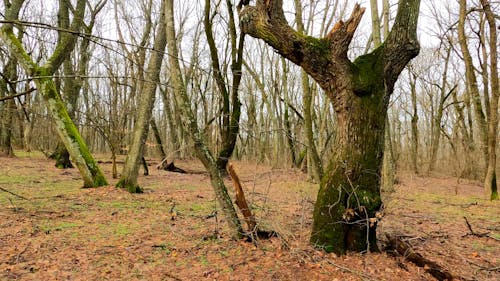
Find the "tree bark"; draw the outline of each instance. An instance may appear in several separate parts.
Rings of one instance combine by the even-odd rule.
[[[376,214],[381,205],[380,192],[380,171],[382,163],[384,142],[384,132],[388,102],[398,76],[409,61],[419,53],[419,46],[416,35],[416,28],[420,4],[420,0],[401,0],[395,22],[390,34],[383,44],[371,53],[358,57],[353,63],[348,59],[347,53],[350,42],[364,12],[364,8],[356,5],[348,21],[339,21],[326,37],[319,39],[303,35],[290,27],[286,21],[280,0],[259,0],[255,7],[248,6],[241,10],[240,19],[243,31],[256,38],[261,38],[283,56],[300,66],[320,85],[332,102],[337,115],[337,124],[333,143],[335,150],[322,179],[315,207],[311,242],[327,251],[332,251],[343,255],[347,250],[360,251],[376,249]]]
[[[484,186],[486,193],[491,200],[499,200],[496,175],[496,148],[498,141],[498,115],[500,92],[500,87],[498,75],[498,70],[497,27],[495,17],[491,9],[490,1],[486,0],[480,0],[484,10],[489,27],[490,67],[491,74],[490,81],[491,88],[490,111],[489,109],[490,115],[488,119],[488,156],[487,169]]]
[[[16,107],[14,99],[9,99],[9,100],[1,102],[0,107],[0,156],[5,156],[10,157],[15,156],[14,151],[12,145],[12,138],[14,127],[13,122],[13,118]],[[15,57],[11,56],[5,65],[0,83],[0,97],[11,96],[15,94],[15,85],[8,84],[12,81],[17,80],[17,61]]]
[[[127,189],[130,193],[141,193],[142,189],[138,184],[138,177],[139,169],[143,156],[145,144],[147,138],[151,120],[156,91],[159,81],[159,77],[161,69],[163,56],[167,42],[166,31],[165,0],[163,0],[160,9],[161,14],[157,28],[153,49],[146,73],[147,77],[143,83],[142,95],[139,98],[139,102],[137,112],[137,117],[133,133],[132,140],[129,151],[127,155],[121,177],[116,187]],[[144,166],[146,172],[148,166]]]

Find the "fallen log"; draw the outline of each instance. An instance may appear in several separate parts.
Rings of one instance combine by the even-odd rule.
[[[169,158],[165,158],[157,165],[157,169],[159,169],[172,172],[183,173],[187,173],[186,171],[176,166],[175,167],[174,161],[170,162],[167,159]]]
[[[453,280],[453,275],[444,268],[435,262],[428,259],[423,256],[419,253],[415,252],[410,244],[402,239],[400,236],[392,236],[386,233],[386,237],[388,238],[388,244],[385,250],[392,250],[396,253],[402,256],[407,260],[422,268],[438,280]]]

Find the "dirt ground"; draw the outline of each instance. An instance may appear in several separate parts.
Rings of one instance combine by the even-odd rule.
[[[308,244],[313,206],[318,186],[306,181],[306,176],[296,169],[278,169],[253,163],[234,162],[247,196],[262,228],[276,230],[281,236],[254,243],[230,240],[223,217],[218,213],[208,176],[197,161],[177,161],[176,165],[192,173],[182,174],[156,170],[154,166],[158,159],[151,159],[150,176],[140,178],[140,183],[145,189],[145,194],[133,195],[112,186],[92,189],[81,189],[82,182],[76,169],[60,170],[53,167],[53,162],[39,154],[18,152],[18,158],[0,158],[0,187],[29,199],[22,199],[0,190],[0,280],[434,280],[424,269],[414,265],[403,258],[386,252],[358,254],[352,253],[339,257],[316,250]],[[479,183],[442,176],[423,177],[400,173],[395,192],[385,199],[385,215],[379,225],[379,237],[382,245],[387,233],[403,235],[416,251],[446,268],[459,280],[500,280],[500,203],[484,200],[482,188]],[[102,167],[112,185],[117,181],[110,178],[111,164],[102,163]],[[483,236],[472,236],[464,218],[468,220],[474,232]],[[232,183],[228,180],[227,185],[232,191]],[[100,160],[108,161],[103,155]]]

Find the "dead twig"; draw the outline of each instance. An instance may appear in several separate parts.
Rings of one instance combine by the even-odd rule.
[[[479,268],[480,271],[489,271],[500,272],[500,266],[490,267],[485,266],[477,264],[473,262],[469,261],[466,261],[470,264]]]
[[[4,188],[0,187],[0,190],[15,196],[22,199],[29,201],[30,201],[29,199],[23,196],[19,195]]]
[[[463,236],[464,237],[468,235],[472,235],[478,237],[490,237],[489,234],[489,232],[483,233],[478,233],[473,231],[472,227],[467,218],[467,217],[463,216],[465,217],[463,217],[470,232]]]
[[[365,280],[373,280],[370,276],[362,272],[357,271],[337,264],[331,261],[326,259],[327,263],[340,269],[343,271],[351,273],[357,275]]]

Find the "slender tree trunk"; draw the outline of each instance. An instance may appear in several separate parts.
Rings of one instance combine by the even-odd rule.
[[[419,173],[418,165],[419,145],[419,141],[418,118],[419,120],[418,113],[417,95],[416,84],[416,76],[413,72],[409,72],[410,82],[410,90],[412,107],[411,126],[411,168],[414,173],[417,174]]]
[[[313,106],[313,94],[307,72],[302,69],[301,72],[301,82],[303,93],[304,128],[304,132],[307,146],[307,172],[313,180],[319,182],[323,175],[323,167],[321,159],[319,155],[314,137],[313,126],[313,118],[312,114]],[[304,26],[302,18],[302,5],[300,0],[294,0],[296,12],[295,14],[295,18],[297,25],[297,31],[302,34],[305,34]]]
[[[437,111],[432,121],[433,123],[431,135],[431,153],[429,163],[428,172],[434,171],[437,160],[437,156],[440,143],[441,131],[441,125],[444,109],[444,105],[446,100],[451,94],[451,92],[455,90],[455,88],[451,89],[447,94],[446,91],[448,67],[451,51],[451,46],[449,46],[446,52],[444,70],[442,76],[442,81],[440,86],[439,101]]]
[[[179,54],[177,47],[177,39],[175,33],[175,29],[173,9],[174,9],[173,0],[165,0],[166,4],[165,12],[166,14],[166,24],[167,28],[166,32],[168,44],[169,62],[173,87],[174,89],[174,95],[180,110],[180,117],[182,121],[182,125],[187,128],[187,131],[194,144],[195,153],[209,173],[212,186],[218,202],[229,225],[232,237],[237,238],[241,237],[242,231],[242,227],[235,209],[223,180],[221,172],[217,164],[216,159],[212,154],[207,146],[204,138],[198,127],[197,120],[195,115],[191,108],[191,102],[185,88],[180,65],[178,60]]]
[[[162,159],[165,159],[167,156],[163,147],[163,144],[161,136],[158,128],[154,119],[155,118],[151,118],[150,124],[153,131],[154,136],[158,147],[158,150]]]
[[[137,180],[141,159],[144,163],[143,157],[145,144],[147,138],[151,120],[156,91],[159,80],[163,56],[167,43],[165,21],[165,0],[163,0],[160,9],[161,14],[157,28],[153,50],[146,73],[147,77],[142,85],[143,85],[137,111],[137,117],[133,133],[132,140],[124,165],[121,177],[116,187],[125,188],[132,193],[138,193],[142,192]],[[144,166],[146,172],[148,166]]]
[[[298,163],[296,153],[295,143],[293,133],[291,127],[289,112],[289,104],[288,81],[288,67],[284,58],[282,58],[282,66],[284,72],[282,76],[282,83],[284,99],[284,124],[286,136],[287,141],[290,153],[290,156],[293,167],[297,167]]]
[[[481,145],[480,147],[483,154],[483,159],[486,167],[487,167],[488,151],[488,145],[487,124],[485,114],[481,102],[477,80],[473,63],[472,57],[468,48],[468,41],[465,32],[465,27],[467,8],[466,0],[459,0],[460,5],[458,27],[458,34],[459,44],[462,52],[465,65],[465,72],[466,76],[465,79],[467,88],[471,96],[476,122],[478,123]]]
[[[490,1],[486,0],[480,0],[484,10],[489,27],[490,66],[491,76],[490,81],[491,89],[490,110],[490,115],[488,119],[488,162],[484,185],[485,191],[491,200],[499,200],[496,172],[496,160],[497,156],[496,151],[496,147],[498,143],[498,116],[500,92],[500,87],[498,75],[498,70],[497,27],[495,17],[491,9]]]
[[[176,158],[180,156],[180,151],[181,147],[180,142],[177,126],[175,124],[181,122],[175,122],[179,119],[178,115],[174,115],[172,112],[172,107],[176,108],[175,102],[169,100],[169,94],[166,90],[160,89],[162,97],[168,125],[169,131],[169,139],[174,155]]]

